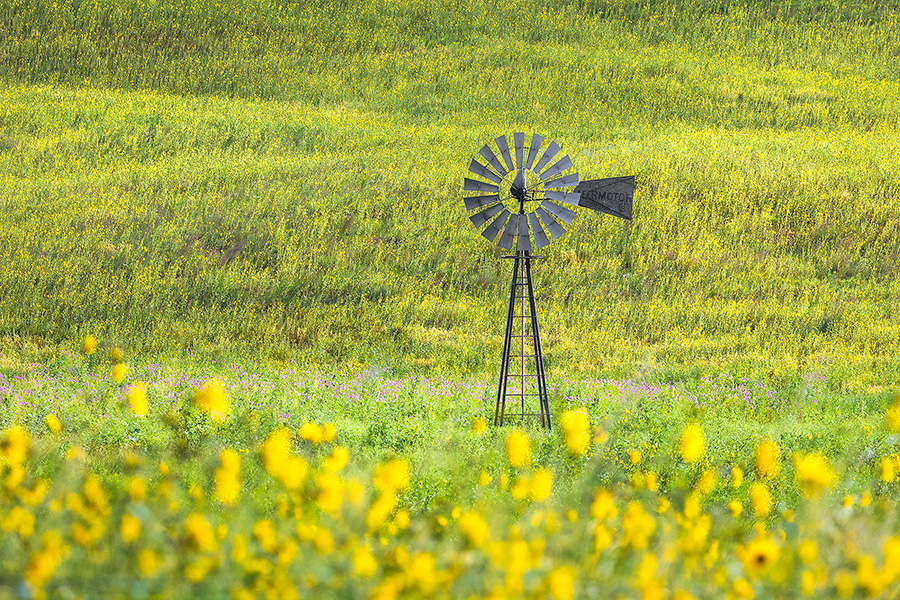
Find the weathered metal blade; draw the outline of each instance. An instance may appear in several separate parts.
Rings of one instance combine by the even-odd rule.
[[[549,189],[566,187],[571,186],[577,186],[579,183],[579,177],[578,173],[572,173],[564,176],[544,183],[544,188]]]
[[[512,169],[505,169],[492,149],[486,143],[479,151],[479,153],[491,167],[493,167],[496,172],[502,176],[504,176]]]
[[[468,171],[499,184],[501,183],[503,178],[472,158]]]
[[[551,141],[544,153],[544,154],[533,170],[538,173],[542,171],[544,168],[561,149],[559,145],[555,141]]]
[[[481,234],[484,237],[489,241],[493,242],[501,230],[506,224],[511,213],[505,208],[502,213],[493,220]]]
[[[499,201],[499,195],[495,194],[490,195],[474,196],[464,198],[465,206],[467,211],[470,211],[483,208],[494,203]]]
[[[513,134],[515,154],[515,167],[519,169],[523,168],[524,141],[525,135],[523,132],[517,132]]]
[[[518,220],[514,214],[507,223],[498,243],[501,248],[508,250],[512,248],[516,238],[516,232]]]
[[[539,150],[544,140],[543,136],[538,134],[534,134],[530,143],[529,152],[525,166],[527,169],[531,169],[533,162],[536,157]]]
[[[574,220],[576,213],[569,209],[558,205],[545,199],[541,204],[541,207],[565,224],[569,224]]]
[[[565,233],[565,229],[548,213],[542,208],[539,206],[535,212],[540,218],[546,228],[554,239],[557,239]]]
[[[544,197],[553,201],[556,202],[567,204],[574,206],[579,206],[580,192],[567,192],[555,190],[549,190],[544,192]]]
[[[508,142],[505,135],[495,138],[495,142],[505,163],[508,167],[506,172],[512,171],[514,167],[510,153]]]
[[[521,213],[518,217],[517,251],[531,251],[531,243],[529,233],[527,216]]]
[[[479,181],[468,178],[464,178],[464,185],[463,190],[468,191],[479,191],[493,193],[499,193],[499,186],[494,184],[490,184],[486,182]]]
[[[546,181],[555,176],[573,167],[573,163],[569,155],[565,155],[556,163],[548,168],[539,175],[542,181]]]
[[[533,234],[537,249],[541,249],[549,244],[549,240],[546,235],[536,214],[531,212],[528,216],[532,234]]]
[[[485,224],[490,218],[504,210],[504,207],[502,203],[498,203],[488,207],[480,212],[474,214],[469,217],[475,227],[479,228]]]
[[[597,211],[621,218],[631,220],[633,215],[633,198],[635,187],[635,180],[633,176],[627,176],[584,181],[578,184],[574,191],[582,193],[578,205]]]

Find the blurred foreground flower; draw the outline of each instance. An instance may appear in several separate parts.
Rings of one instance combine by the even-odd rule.
[[[705,443],[702,431],[697,424],[690,424],[684,430],[681,437],[679,446],[681,455],[684,461],[688,463],[695,463],[702,457],[705,452]]]
[[[508,459],[513,466],[518,467],[524,466],[528,463],[530,455],[530,441],[526,434],[519,430],[514,430],[508,434],[505,440],[505,447]]]
[[[83,343],[83,352],[85,355],[89,355],[93,354],[96,350],[97,346],[97,341],[95,337],[91,336],[85,336]]]
[[[831,484],[835,477],[825,457],[820,454],[809,454],[807,455],[795,455],[794,459],[795,465],[796,477],[804,492],[808,496],[817,496],[826,488]]]
[[[777,474],[780,469],[780,450],[778,446],[774,441],[766,439],[761,441],[757,447],[755,461],[757,473],[763,477],[772,477]]]
[[[115,364],[112,368],[112,378],[117,384],[121,384],[125,379],[130,369],[127,364],[119,362]]]
[[[126,395],[128,399],[130,408],[134,414],[140,417],[145,417],[148,413],[147,388],[145,383],[141,381],[135,381],[129,388]]]
[[[52,413],[45,416],[45,421],[48,427],[52,432],[57,433],[61,431],[62,425],[60,421],[56,415]]]
[[[213,378],[206,381],[203,385],[201,389],[196,392],[194,399],[195,405],[201,410],[209,415],[213,420],[220,421],[224,421],[228,416],[230,412],[230,400],[224,385],[220,379]]]
[[[473,427],[474,432],[479,434],[484,432],[487,428],[487,421],[482,417],[477,417],[474,422]]]
[[[567,411],[563,413],[560,420],[561,426],[565,435],[565,441],[568,451],[574,455],[584,455],[590,447],[591,438],[590,429],[590,422],[586,413],[585,409]]]

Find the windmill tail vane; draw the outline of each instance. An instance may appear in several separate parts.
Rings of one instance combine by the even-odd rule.
[[[463,191],[473,193],[463,198],[469,218],[484,238],[505,250],[515,252],[502,257],[514,261],[494,422],[502,426],[507,418],[539,417],[542,427],[552,429],[543,356],[539,332],[531,263],[541,258],[532,254],[532,248],[541,249],[564,234],[576,215],[574,208],[582,207],[628,220],[632,218],[634,176],[581,181],[570,156],[561,154],[561,147],[554,140],[544,146],[545,137],[534,133],[528,141],[523,132],[512,134],[512,149],[507,135],[501,135],[483,146],[471,160],[468,170],[471,177],[464,177]]]

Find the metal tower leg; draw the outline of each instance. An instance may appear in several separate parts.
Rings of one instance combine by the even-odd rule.
[[[538,326],[536,307],[531,269],[531,258],[526,253],[525,262],[525,269],[527,277],[527,283],[530,306],[532,332],[535,357],[535,364],[538,387],[538,391],[542,426],[552,431],[546,382],[540,338]]]
[[[515,258],[511,287],[502,359],[500,377],[498,385],[498,389],[494,423],[496,425],[503,425],[505,409],[507,385],[507,380],[512,338],[513,322],[515,310],[516,291],[520,260],[517,254]]]

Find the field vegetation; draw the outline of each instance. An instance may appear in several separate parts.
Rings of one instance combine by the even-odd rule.
[[[0,598],[145,597],[546,598],[899,597],[900,533],[896,500],[900,445],[900,312],[900,5],[873,1],[392,0],[291,3],[273,0],[7,0],[0,13]],[[510,266],[470,225],[460,197],[467,158],[496,134],[537,131],[561,142],[584,178],[636,175],[635,218],[629,223],[584,211],[534,270],[555,430],[545,433],[530,423],[490,428]]]

